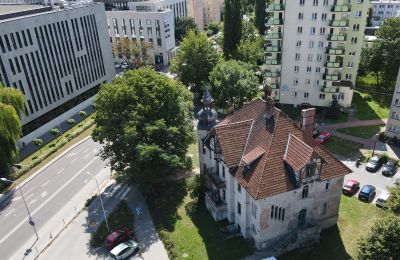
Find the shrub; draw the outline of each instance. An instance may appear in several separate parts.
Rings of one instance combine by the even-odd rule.
[[[60,132],[58,128],[52,128],[50,132],[53,136],[56,136],[60,134]]]
[[[80,111],[79,114],[82,118],[86,117],[87,113],[84,111]]]
[[[41,146],[43,144],[43,140],[41,139],[34,139],[33,142],[34,145],[37,146]]]
[[[87,199],[84,206],[86,207],[84,208],[88,208],[91,204],[98,196],[97,193],[95,196],[94,194],[91,198]]]
[[[72,118],[70,118],[67,120],[67,124],[71,126],[75,124],[75,120]]]

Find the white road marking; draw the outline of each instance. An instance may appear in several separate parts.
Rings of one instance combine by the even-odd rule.
[[[33,199],[32,201],[27,204],[30,205],[31,205],[37,201],[37,199]],[[1,244],[1,243],[0,242],[0,244]]]
[[[57,173],[57,175],[58,175],[64,171],[64,168],[60,169]]]
[[[15,197],[11,200],[12,202],[20,200],[22,197],[20,196],[16,196],[18,197]]]
[[[25,194],[28,194],[31,190],[32,192],[33,187],[32,187],[27,190],[22,192]]]
[[[87,148],[81,153],[86,154],[88,151],[89,153],[90,148]]]
[[[117,191],[118,191],[121,186],[121,184],[117,184],[119,185],[116,185],[110,195],[111,198]]]
[[[11,209],[8,213],[4,215],[6,217],[12,213],[15,209],[14,207],[13,209]]]
[[[43,198],[47,195],[47,192],[45,191],[40,195],[42,199]]]
[[[50,181],[51,180],[47,180],[46,182],[41,185],[41,187],[43,187],[47,185]]]
[[[77,155],[77,153],[72,153],[68,155],[65,157],[67,158]]]
[[[84,183],[86,184],[89,180],[87,179],[83,181],[85,182]]]
[[[127,187],[126,183],[118,192],[118,193],[114,196],[118,198],[121,196],[119,195],[123,195],[122,194],[126,188]]]
[[[120,199],[124,199],[126,195],[130,192],[131,188],[132,187],[128,187],[125,191],[120,198]]]
[[[87,154],[82,158],[86,159],[91,155],[89,154]]]
[[[70,163],[72,164],[79,158],[77,157],[73,159],[72,159]]]
[[[33,196],[35,194],[33,193],[31,194],[24,199],[27,200]]]
[[[48,198],[38,207],[32,212],[31,211],[31,216],[35,215],[38,211],[42,209],[48,202],[56,196],[68,185],[76,178],[87,168],[89,167],[89,165],[93,163],[97,158],[98,157],[95,157],[85,166],[73,176],[62,186],[54,193]],[[26,224],[26,219],[25,219],[22,221],[17,225],[7,234],[0,240],[0,244],[1,244],[18,229],[23,225]],[[30,203],[35,203],[33,202],[37,200],[34,200]]]

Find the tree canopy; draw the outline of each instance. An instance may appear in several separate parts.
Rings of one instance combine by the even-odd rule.
[[[241,5],[240,0],[226,0],[224,3],[224,24],[223,31],[224,33],[223,50],[225,57],[229,57],[233,54],[237,47],[241,39],[242,17]]]
[[[244,103],[253,99],[257,95],[259,83],[257,78],[252,70],[250,65],[234,60],[227,61],[220,61],[210,74],[210,91],[215,101],[217,107],[225,109],[233,107],[235,109],[242,107]]]
[[[394,187],[390,188],[390,196],[387,202],[386,206],[395,214],[400,216],[400,181],[396,181]]]
[[[142,40],[139,44],[136,40],[129,39],[128,37],[122,37],[122,38],[113,42],[112,47],[113,52],[114,56],[121,59],[128,64],[128,68],[133,69],[147,65],[152,63],[151,59],[148,53],[148,49],[152,47],[150,43]]]
[[[200,99],[205,89],[204,85],[208,83],[208,78],[211,71],[217,63],[220,57],[216,50],[212,46],[208,40],[206,34],[202,33],[197,34],[193,31],[189,31],[186,37],[182,41],[181,46],[176,56],[171,63],[170,70],[178,75],[177,76],[183,84],[190,88],[191,92],[195,95],[196,100]]]
[[[25,100],[23,94],[19,90],[9,87],[5,87],[0,82],[0,175],[6,174],[10,164],[15,163],[18,156],[18,152],[16,144],[22,133],[22,125],[21,120],[19,116],[24,114],[25,108],[24,102]]]
[[[175,27],[175,39],[180,42],[186,36],[187,32],[191,30],[197,32],[198,32],[198,29],[193,17],[180,17],[179,19],[178,17]]]
[[[150,68],[139,68],[141,69],[128,71],[124,76],[115,79],[110,83],[102,86],[94,102],[97,110],[94,118],[96,125],[93,134],[94,140],[104,144],[100,154],[102,158],[109,160],[111,167],[119,172],[119,177],[129,182],[133,181],[141,185],[145,191],[150,187],[153,180],[171,170],[187,166],[188,162],[186,155],[187,148],[194,140],[194,131],[192,113],[193,106],[192,101],[192,94],[179,82],[157,73]]]
[[[255,26],[257,27],[259,34],[264,35],[265,33],[266,28],[265,24],[266,14],[266,1],[268,0],[256,0],[255,3]]]

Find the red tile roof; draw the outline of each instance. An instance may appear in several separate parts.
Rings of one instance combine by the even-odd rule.
[[[267,130],[265,124],[265,101],[260,99],[252,102],[240,109],[229,115],[214,128],[217,138],[220,143],[221,149],[225,164],[229,168],[233,168],[237,167],[235,177],[240,184],[246,189],[253,198],[259,199],[292,190],[294,187],[284,167],[284,159],[295,169],[301,169],[307,159],[311,158],[316,155],[321,156],[324,162],[320,176],[321,180],[329,179],[345,175],[352,171],[339,161],[322,146],[310,138],[307,137],[308,143],[306,143],[303,132],[300,127],[279,109],[274,108],[272,112],[275,122],[272,131]],[[244,170],[245,165],[253,162],[250,171]]]

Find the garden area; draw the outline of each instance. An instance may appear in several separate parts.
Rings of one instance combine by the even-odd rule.
[[[355,91],[353,97],[353,105],[357,110],[356,116],[359,120],[363,120],[380,119],[388,118],[392,96],[392,95],[381,94],[372,92],[370,93]]]
[[[353,157],[359,154],[360,152],[360,148],[362,148],[362,144],[357,143],[346,140],[333,136],[330,137],[330,138],[324,145],[331,153],[347,157]]]
[[[339,132],[350,135],[366,139],[369,139],[376,135],[379,131],[380,131],[381,127],[386,126],[383,124],[379,124],[381,125],[373,125],[367,126],[353,127],[338,129],[336,130]]]

